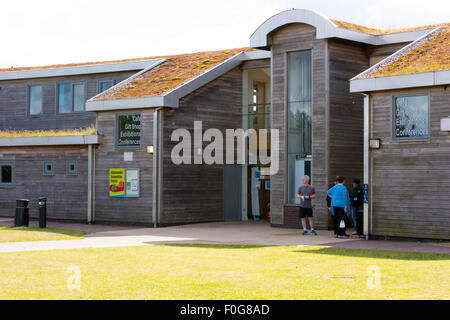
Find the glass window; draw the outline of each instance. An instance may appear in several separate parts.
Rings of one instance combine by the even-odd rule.
[[[74,84],[74,96],[73,111],[76,112],[83,112],[85,107],[85,88],[84,84]]]
[[[429,139],[429,98],[428,94],[423,94],[419,95],[399,96],[393,96],[393,130],[392,134],[393,140],[403,141],[404,140],[423,140]]]
[[[298,188],[301,184],[301,180],[304,175],[311,176],[312,138],[312,81],[311,50],[288,53],[287,91],[288,95],[287,139],[288,167],[287,178],[288,188],[287,203],[297,203],[296,193]]]
[[[58,112],[61,113],[83,112],[85,109],[85,99],[86,101],[85,92],[85,83],[70,83],[66,84],[58,84]]]
[[[42,86],[40,85],[33,85],[29,87],[29,114],[32,115],[38,115],[42,114],[43,107],[42,100]]]
[[[66,174],[69,175],[77,175],[77,161],[75,160],[67,160],[66,165]]]
[[[0,185],[5,185],[12,184],[13,180],[13,165],[9,163],[0,164]]]
[[[53,171],[54,167],[53,161],[44,161],[43,164],[43,174],[49,176],[53,175],[54,169]]]
[[[107,90],[113,86],[113,81],[111,80],[102,80],[104,81],[100,81],[99,86],[99,93],[103,92]]]

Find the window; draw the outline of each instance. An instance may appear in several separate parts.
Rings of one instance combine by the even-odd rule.
[[[121,114],[117,115],[116,122],[116,146],[120,148],[140,148],[141,130],[141,114]]]
[[[43,164],[43,175],[46,176],[53,176],[54,172],[54,165],[53,161],[44,161]]]
[[[4,185],[2,186],[12,185],[13,181],[14,169],[14,167],[12,163],[5,163],[1,162],[0,165],[0,186]]]
[[[392,107],[392,140],[397,141],[426,140],[430,137],[429,133],[430,129],[429,114],[429,94],[416,94],[414,95],[399,95],[393,96]]]
[[[311,51],[288,52],[287,92],[288,94],[287,101],[288,105],[287,126],[287,151],[288,155],[287,192],[287,202],[292,204],[298,201],[296,197],[297,189],[301,184],[301,180],[304,175],[311,176],[312,138],[312,79],[311,56]]]
[[[66,174],[69,175],[77,175],[77,161],[75,160],[67,160],[66,165]]]
[[[104,92],[113,86],[123,81],[125,79],[108,79],[104,80],[100,80],[98,86],[98,93]]]
[[[42,86],[40,85],[33,85],[29,86],[29,94],[28,98],[29,106],[29,115],[38,115],[42,114],[43,110],[42,95]]]
[[[85,90],[85,82],[79,82],[77,83],[67,83],[58,85],[58,95],[57,99],[58,109],[58,113],[64,114],[68,113],[81,112],[85,112],[85,103],[86,99]]]

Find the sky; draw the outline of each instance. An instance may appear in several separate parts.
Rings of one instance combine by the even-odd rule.
[[[166,0],[162,1],[146,0],[63,0],[16,0],[2,2],[0,29],[2,33],[2,47],[0,47],[0,67],[36,66],[64,63],[101,61],[233,48],[249,46],[249,36],[268,18],[282,11],[293,8],[310,9],[332,18],[376,28],[397,28],[445,22],[450,22],[450,1],[446,0],[274,0]]]

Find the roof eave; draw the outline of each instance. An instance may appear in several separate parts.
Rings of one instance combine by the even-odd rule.
[[[80,145],[99,144],[99,135],[73,135],[71,136],[47,136],[25,137],[0,138],[0,147],[13,147],[36,146],[51,146],[74,145]]]
[[[23,79],[42,78],[77,75],[92,74],[116,72],[133,71],[144,69],[153,64],[157,63],[162,59],[151,59],[149,60],[145,60],[125,62],[88,65],[68,67],[61,67],[45,69],[10,71],[0,72],[0,80],[16,80]]]
[[[363,92],[369,92],[387,90],[402,89],[418,87],[426,87],[444,85],[450,84],[450,70],[439,71],[411,74],[382,77],[363,79],[352,79],[350,82],[350,92],[354,93]]]

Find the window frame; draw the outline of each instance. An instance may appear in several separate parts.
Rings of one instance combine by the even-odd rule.
[[[69,176],[77,176],[78,174],[78,165],[77,160],[73,159],[69,160],[66,160],[66,175]],[[75,169],[73,171],[71,170],[70,169],[71,164],[74,164]]]
[[[55,97],[56,111],[56,115],[60,115],[81,114],[86,113],[87,89],[87,84],[85,80],[79,80],[81,81],[65,82],[57,82],[55,91],[56,93]],[[59,99],[60,93],[60,85],[70,85],[71,89],[70,100],[71,112],[64,113],[60,111]],[[75,85],[80,85],[78,84],[82,84],[84,88],[84,99],[83,111],[74,111],[74,89]]]
[[[115,116],[115,123],[114,138],[114,142],[115,148],[120,150],[121,149],[128,150],[126,149],[133,150],[140,150],[142,146],[142,141],[143,133],[142,135],[143,130],[142,117],[142,113],[140,112],[127,112],[125,113],[117,113]],[[129,116],[131,115],[139,115],[141,119],[140,141],[139,145],[133,146],[119,146],[118,142],[119,128],[119,117],[122,116]]]
[[[15,163],[11,161],[0,161],[0,187],[11,187],[14,185],[15,181]],[[2,172],[1,167],[3,167],[4,166],[11,166],[11,181],[10,183],[6,183],[2,182]]]
[[[409,93],[405,93],[393,94],[391,97],[391,106],[390,110],[391,114],[391,142],[395,143],[410,142],[429,142],[431,138],[431,101],[430,92],[413,92]],[[418,97],[419,96],[426,96],[428,104],[428,137],[412,137],[400,138],[395,136],[395,111],[394,113],[395,106],[395,102],[396,98]]]
[[[53,160],[44,160],[43,163],[43,176],[54,176],[54,167],[55,165]],[[52,167],[51,171],[47,171],[47,165],[49,165],[50,163]]]
[[[42,84],[40,83],[35,83],[30,84],[27,84],[27,115],[30,117],[39,117],[43,116],[44,112],[44,101],[43,103],[44,98],[43,96],[44,88]],[[42,91],[41,104],[41,113],[37,114],[31,114],[31,88],[36,86],[40,86]]]
[[[289,142],[288,138],[289,134],[289,106],[288,85],[289,79],[288,75],[289,71],[289,54],[297,52],[310,51],[311,65],[311,155],[307,155],[304,160],[309,162],[311,166],[310,184],[312,184],[313,179],[314,149],[314,132],[313,128],[314,124],[313,118],[314,112],[314,69],[315,65],[314,61],[315,55],[314,48],[310,46],[302,46],[294,49],[283,51],[284,73],[283,71],[284,83],[284,87],[283,91],[285,96],[284,100],[285,104],[284,113],[285,133],[284,142],[286,147],[285,151],[284,168],[287,175],[289,171],[289,149],[288,151]],[[289,181],[287,176],[284,180],[284,190],[285,188],[284,203],[285,206],[298,206],[297,202],[292,203],[289,198]]]
[[[111,88],[114,86],[127,79],[129,77],[124,77],[126,78],[106,78],[98,79],[97,82],[97,94],[99,94],[106,91],[101,91],[101,84],[104,82],[112,82],[112,86],[109,88]],[[108,88],[107,90],[109,90]]]

